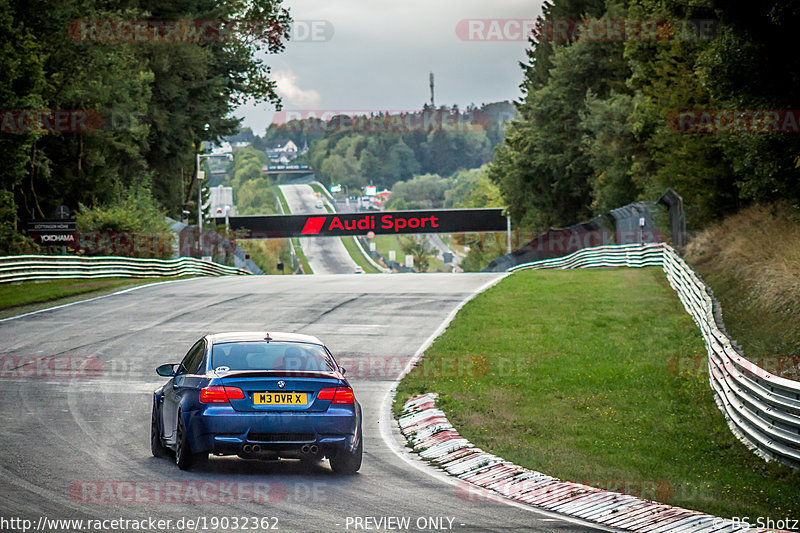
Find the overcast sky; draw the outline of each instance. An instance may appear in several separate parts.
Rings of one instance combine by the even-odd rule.
[[[418,109],[430,99],[428,72],[435,73],[435,104],[464,106],[519,98],[522,75],[518,62],[525,61],[525,40],[463,40],[455,30],[461,20],[533,19],[541,13],[541,0],[395,0],[286,0],[284,5],[290,8],[293,20],[300,21],[295,29],[298,40],[288,42],[284,53],[267,56],[267,63],[272,69],[271,77],[277,81],[285,110],[299,109],[342,110],[401,110]],[[238,108],[234,115],[245,118],[242,123],[261,136],[273,118],[274,108],[268,104],[249,105]],[[496,36],[498,26],[513,37],[516,26],[483,21],[484,32],[472,35]],[[305,37],[312,25],[306,21],[315,21],[316,39]]]

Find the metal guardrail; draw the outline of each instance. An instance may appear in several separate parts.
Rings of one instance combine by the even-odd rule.
[[[191,275],[210,276],[233,275],[250,275],[249,271],[187,257],[169,260],[114,257],[47,256],[31,255],[0,257],[0,283],[25,281],[76,278],[129,277],[184,276]]]
[[[576,268],[661,266],[671,287],[675,290],[684,307],[699,327],[707,349],[709,378],[710,385],[715,393],[715,400],[733,433],[754,452],[766,460],[776,460],[800,469],[800,382],[776,376],[747,360],[727,334],[720,318],[719,306],[710,289],[673,248],[664,243],[639,245],[614,245],[583,249],[564,257],[523,264],[510,268],[510,272],[527,269],[571,269]]]

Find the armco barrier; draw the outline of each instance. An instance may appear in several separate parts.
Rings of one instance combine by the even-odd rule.
[[[0,257],[0,283],[39,280],[47,280],[73,278],[130,277],[191,276],[250,275],[249,271],[187,257],[169,260],[114,257],[43,256],[29,255]]]
[[[564,257],[517,265],[508,271],[528,269],[561,269],[626,266],[630,267],[661,266],[670,284],[686,309],[700,328],[708,353],[709,380],[717,403],[733,433],[758,455],[768,460],[776,460],[800,469],[800,382],[787,379],[771,374],[743,357],[740,350],[728,336],[722,323],[718,305],[710,289],[674,250],[664,242],[655,244],[603,246],[583,249]]]

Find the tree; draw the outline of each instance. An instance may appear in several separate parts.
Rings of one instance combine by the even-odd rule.
[[[236,203],[238,215],[263,215],[274,214],[278,212],[275,194],[268,178],[258,178],[247,181],[236,190],[236,195],[237,199]]]
[[[587,42],[580,41],[571,45],[555,48],[549,82],[538,89],[531,88],[520,108],[523,119],[512,124],[507,131],[506,143],[496,152],[495,160],[490,167],[490,176],[498,185],[508,201],[512,217],[518,225],[537,227],[570,224],[591,217],[591,183],[594,173],[583,143],[585,132],[580,117],[586,110],[586,94],[595,94],[605,99],[613,87],[622,87],[629,70],[622,56],[622,45],[618,43]]]
[[[484,165],[480,168],[460,171],[455,173],[452,178],[454,184],[453,188],[445,192],[445,200],[444,207],[453,208],[503,207],[505,202],[497,185],[491,181],[488,175],[488,166]]]
[[[785,2],[781,0],[765,0],[749,8],[737,3],[713,1],[714,12],[720,19],[720,34],[701,55],[699,61],[699,73],[701,81],[708,89],[712,98],[727,109],[750,110],[797,110],[800,91],[800,58],[796,53],[785,53],[796,48],[800,9],[796,2]],[[765,202],[781,199],[800,201],[800,139],[797,134],[781,132],[777,133],[735,133],[720,135],[720,142],[736,173],[738,188],[744,198]]]
[[[642,97],[613,92],[607,99],[601,99],[590,93],[586,100],[586,110],[581,118],[581,127],[584,131],[584,148],[589,160],[593,173],[590,183],[592,199],[591,207],[593,214],[600,214],[635,201],[641,193],[641,186],[634,178],[633,169],[634,163],[647,157],[647,152],[635,134],[633,124],[630,118]]]
[[[180,2],[164,2],[160,0],[146,0],[137,4],[155,20],[193,19],[242,20],[253,22],[245,29],[242,25],[236,38],[223,42],[180,43],[167,46],[156,44],[142,48],[142,54],[155,76],[153,97],[149,101],[148,115],[152,122],[148,143],[152,148],[148,153],[148,164],[155,169],[154,187],[159,199],[176,214],[182,202],[192,203],[196,197],[194,155],[204,141],[218,141],[221,136],[232,135],[238,130],[239,120],[230,116],[233,110],[245,101],[268,102],[280,110],[280,99],[275,91],[275,82],[268,77],[270,70],[261,56],[281,52],[289,35],[290,16],[279,0],[257,0],[250,2],[235,0],[191,0]]]
[[[453,187],[453,180],[434,174],[427,174],[419,176],[414,176],[410,181],[400,181],[394,184],[389,200],[388,207],[397,210],[399,205],[406,209],[419,209],[442,208],[445,202],[446,192]]]
[[[166,259],[172,257],[174,236],[164,212],[153,197],[148,181],[144,179],[133,184],[120,193],[116,201],[97,206],[80,205],[76,218],[78,230],[82,233],[100,232],[99,246],[85,251],[91,255],[124,255],[134,257],[153,257]],[[134,244],[124,252],[115,247],[113,239],[120,233],[127,234],[128,241]]]
[[[251,146],[235,149],[232,165],[232,170],[233,178],[231,182],[235,190],[240,189],[247,181],[256,179],[261,177],[263,167],[269,160],[265,152],[256,149]]]
[[[281,105],[262,55],[281,51],[289,29],[289,15],[278,0],[190,0],[186,1],[124,0],[45,0],[35,3],[15,1],[0,3],[0,30],[4,36],[0,58],[0,94],[8,117],[20,111],[70,110],[92,115],[85,128],[32,131],[0,136],[0,155],[4,160],[3,189],[13,191],[17,219],[51,217],[56,206],[64,204],[75,209],[80,205],[113,206],[128,188],[145,176],[150,176],[153,198],[175,215],[196,200],[195,155],[203,143],[237,131],[238,121],[230,112],[247,99]],[[265,23],[240,26],[235,38],[224,42],[204,41],[175,43],[91,42],[79,31],[66,31],[78,21],[170,20],[234,19]]]
[[[419,272],[427,272],[433,254],[426,250],[424,240],[414,235],[409,235],[401,237],[401,248],[406,255],[412,255],[416,267]]]
[[[383,173],[391,184],[401,180],[408,180],[420,170],[420,164],[416,159],[413,150],[409,148],[401,139],[390,148],[384,164]]]
[[[40,109],[44,106],[41,95],[45,82],[42,66],[42,51],[31,30],[19,21],[10,3],[3,1],[0,5],[0,33],[7,36],[0,41],[0,99],[7,110]],[[0,136],[0,159],[3,163],[0,175],[2,182],[2,191],[0,197],[0,254],[4,255],[24,252],[33,249],[32,242],[20,233],[20,213],[31,213],[35,208],[34,199],[24,193],[28,187],[22,184],[34,165],[38,165],[41,161],[30,158],[36,144],[43,134],[32,132],[13,132],[1,131]]]

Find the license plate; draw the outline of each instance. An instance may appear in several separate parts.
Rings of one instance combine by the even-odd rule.
[[[306,393],[284,392],[265,392],[263,393],[254,393],[254,405],[306,405]]]

